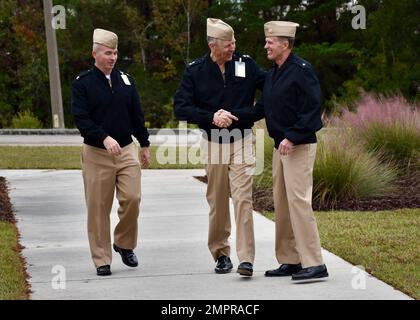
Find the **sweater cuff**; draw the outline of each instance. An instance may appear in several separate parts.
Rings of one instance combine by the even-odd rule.
[[[104,132],[101,134],[101,138],[100,139],[102,140],[100,140],[103,144],[104,141],[109,135]]]
[[[140,145],[142,148],[144,147],[148,147],[150,146],[150,142],[149,140],[145,140],[143,141],[139,141]]]

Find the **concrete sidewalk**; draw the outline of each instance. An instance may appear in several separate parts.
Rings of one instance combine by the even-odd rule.
[[[327,279],[304,284],[294,283],[288,278],[264,278],[264,271],[278,266],[274,254],[274,223],[259,214],[255,213],[256,257],[253,278],[244,278],[235,273],[220,275],[213,273],[214,263],[207,248],[208,207],[205,198],[205,185],[192,177],[205,174],[203,170],[144,170],[142,181],[142,199],[138,247],[135,251],[141,265],[137,268],[129,268],[122,264],[120,257],[114,252],[111,277],[98,277],[90,258],[86,227],[86,212],[80,171],[22,170],[0,170],[0,176],[6,177],[10,184],[11,197],[18,220],[18,227],[22,236],[23,254],[27,260],[34,299],[184,299],[191,300],[208,299],[229,300],[290,299],[410,299],[409,297],[354,267],[340,258],[326,251],[322,252],[331,277]],[[57,274],[52,273],[54,266],[59,269],[65,267],[66,289],[53,289],[52,281]],[[352,288],[352,282],[357,285],[364,276],[366,280],[366,289]],[[238,264],[234,242],[231,241],[234,266]],[[117,219],[115,204],[112,215],[113,227]]]

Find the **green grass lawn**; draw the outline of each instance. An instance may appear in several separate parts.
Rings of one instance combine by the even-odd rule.
[[[18,249],[17,232],[14,224],[0,221],[0,296],[0,300],[17,300],[28,299],[28,290],[25,281],[25,273],[22,260],[20,258],[20,254]]]
[[[352,264],[363,266],[367,272],[389,284],[395,288],[402,291],[416,299],[420,299],[420,209],[403,209],[394,211],[364,212],[315,212],[316,216],[322,245],[326,249],[341,257]],[[268,218],[273,219],[273,212],[264,213]]]
[[[52,146],[38,147],[16,146],[0,146],[0,169],[81,169],[80,160],[81,147],[67,146],[62,147]],[[199,164],[193,164],[189,163],[185,164],[159,164],[156,158],[158,146],[151,146],[152,160],[150,169],[195,169],[203,168],[203,166]],[[176,147],[169,147],[165,154],[176,154]]]

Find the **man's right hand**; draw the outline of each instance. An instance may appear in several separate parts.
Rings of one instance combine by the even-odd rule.
[[[227,111],[222,109],[221,109],[215,113],[213,117],[213,124],[221,128],[225,128],[229,127],[232,123],[233,120],[238,121],[238,118]]]
[[[120,154],[121,156],[121,148],[117,141],[111,137],[109,135],[108,137],[104,139],[103,143],[108,153],[119,156]]]

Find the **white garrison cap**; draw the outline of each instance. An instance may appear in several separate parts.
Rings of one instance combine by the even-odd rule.
[[[116,49],[118,45],[118,36],[114,33],[113,32],[98,28],[94,30],[93,37],[93,43],[95,43],[103,45],[112,49]]]
[[[296,28],[300,26],[299,25],[298,23],[286,21],[271,21],[264,24],[264,29],[265,35],[266,37],[279,36],[295,38]]]
[[[207,21],[207,36],[212,37],[218,39],[230,41],[233,40],[234,35],[234,31],[232,27],[226,23],[219,19],[213,18],[208,18]]]

